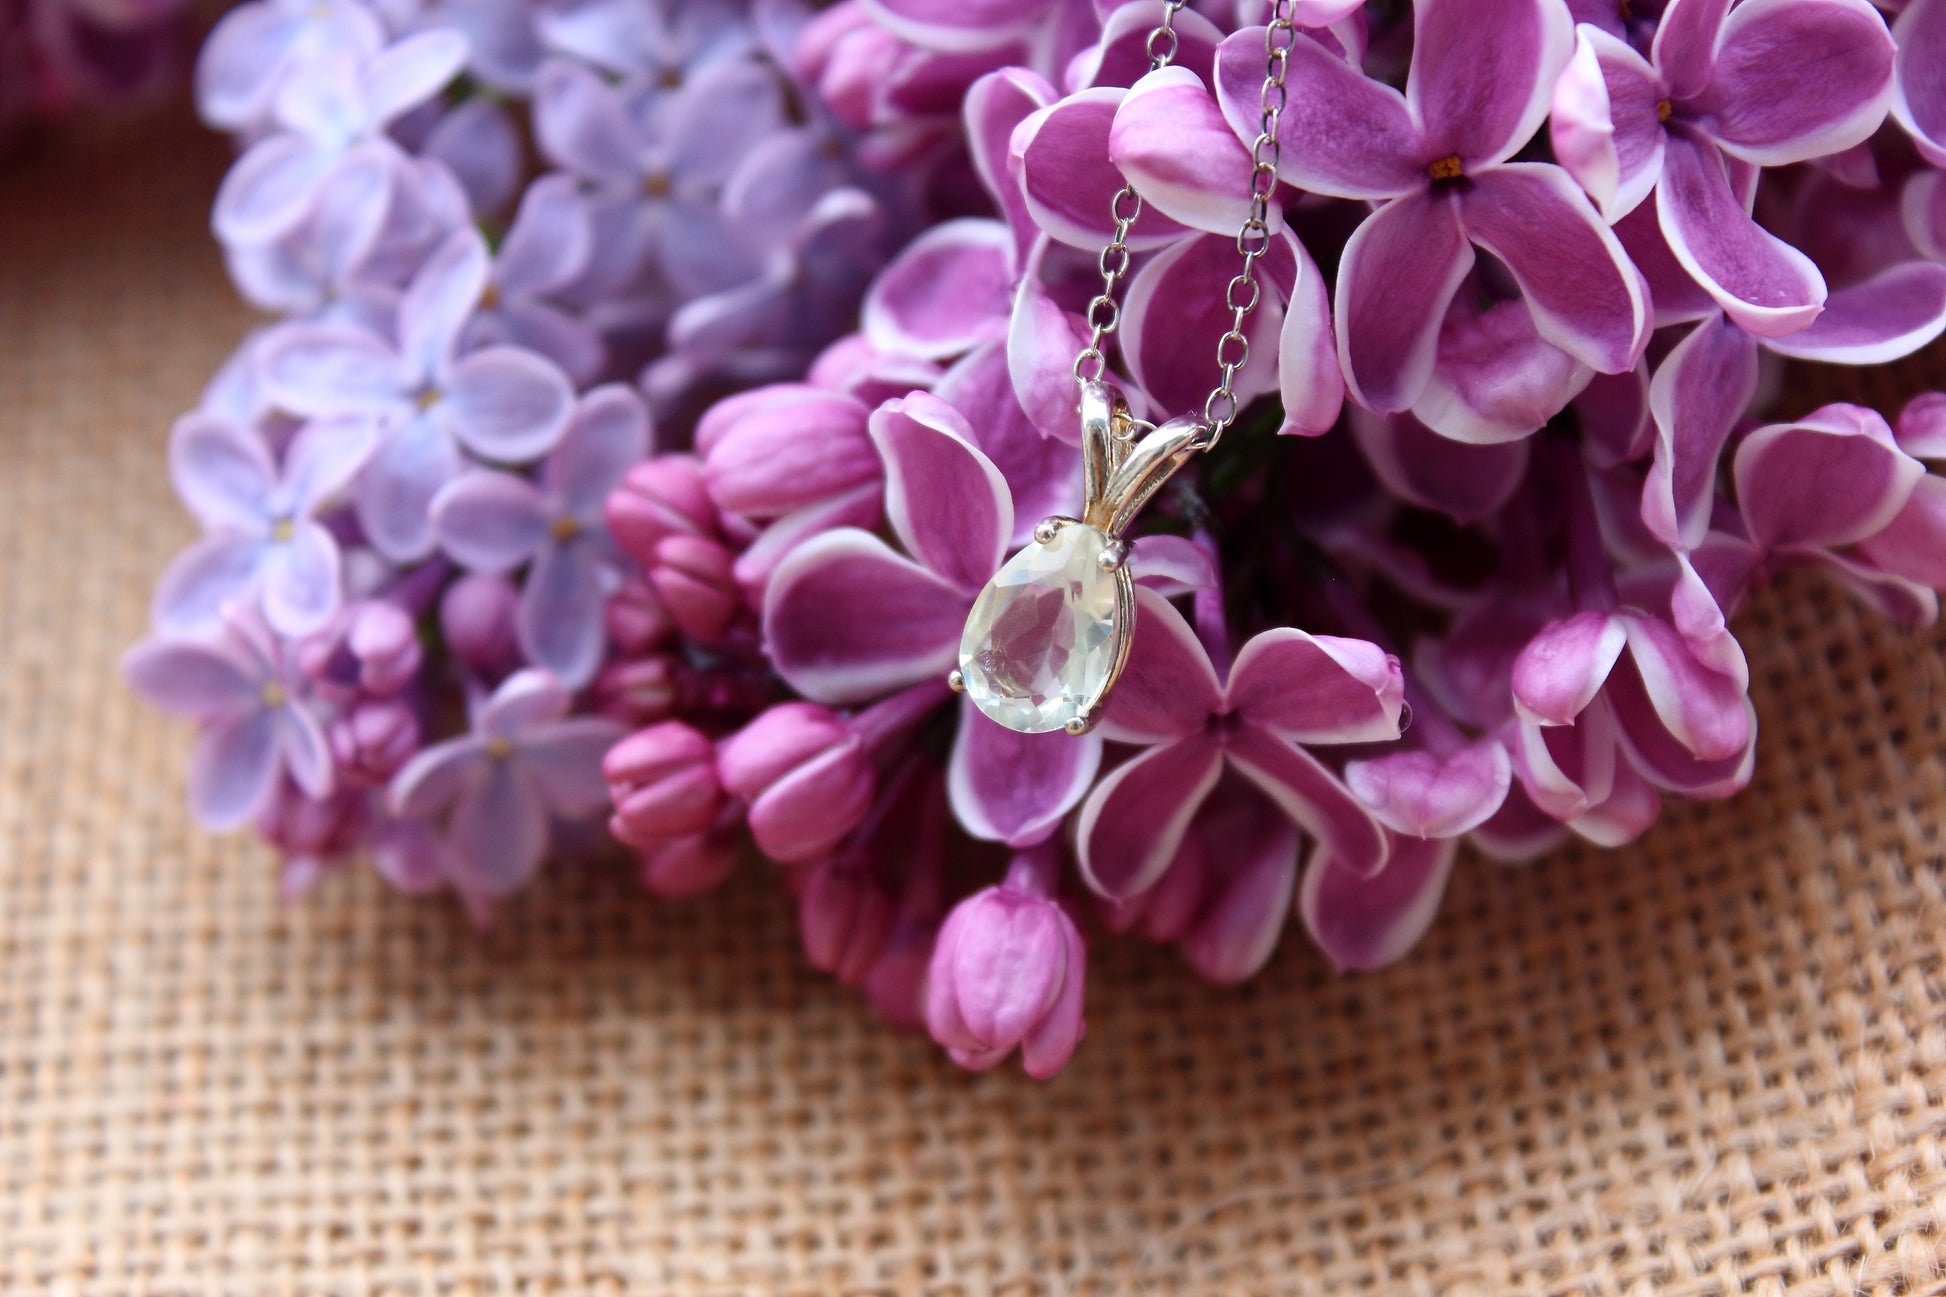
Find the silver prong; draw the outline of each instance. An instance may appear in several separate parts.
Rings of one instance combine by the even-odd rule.
[[[1045,545],[1051,543],[1062,528],[1071,524],[1073,520],[1058,515],[1045,518],[1036,524],[1033,535],[1038,544]]]
[[[1126,562],[1131,549],[1130,542],[1118,538],[1109,541],[1100,552],[1097,559],[1098,567],[1104,572],[1112,573],[1120,570]]]
[[[950,689],[956,693],[962,693],[967,689],[963,672],[956,668],[949,672],[946,681]]]
[[[1062,725],[1065,733],[1071,736],[1078,737],[1086,734],[1092,730],[1097,722],[1094,714],[1089,712],[1083,712],[1071,718]]]

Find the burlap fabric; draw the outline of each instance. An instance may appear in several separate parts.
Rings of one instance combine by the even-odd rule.
[[[185,733],[136,704],[114,674],[118,653],[143,632],[150,582],[189,530],[163,478],[163,432],[251,321],[234,302],[203,224],[223,147],[174,122],[40,147],[0,180],[0,1192],[0,1292],[32,1294],[978,1294],[1877,1294],[1946,1292],[1946,903],[1941,886],[1941,636],[1897,633],[1813,582],[1758,601],[1744,621],[1764,734],[1757,782],[1735,805],[1677,810],[1630,851],[1569,853],[1524,871],[1465,863],[1433,934],[1404,964],[1379,975],[1338,978],[1295,936],[1251,988],[1206,989],[1163,952],[1107,943],[1089,981],[1090,1038],[1056,1083],[956,1072],[927,1041],[893,1035],[799,960],[788,902],[755,876],[696,903],[656,902],[621,875],[555,872],[481,939],[448,903],[405,899],[358,875],[286,908],[262,848],[199,835],[182,808]]]

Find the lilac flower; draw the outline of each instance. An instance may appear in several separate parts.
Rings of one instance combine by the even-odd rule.
[[[1615,374],[1631,368],[1647,343],[1646,296],[1620,244],[1569,177],[1553,165],[1508,162],[1543,122],[1556,76],[1569,55],[1573,29],[1560,0],[1497,0],[1491,4],[1422,0],[1414,6],[1413,60],[1404,95],[1363,75],[1316,41],[1301,35],[1292,46],[1279,175],[1301,188],[1348,198],[1383,200],[1346,243],[1338,273],[1335,320],[1339,355],[1350,394],[1379,413],[1409,408],[1427,387],[1447,306],[1474,263],[1476,244],[1509,269],[1541,336],[1595,371]],[[1255,137],[1263,57],[1261,32],[1240,32],[1219,51],[1216,90],[1226,116],[1239,135]]]
[[[553,360],[578,387],[593,383],[605,366],[605,345],[599,333],[582,319],[549,301],[547,296],[575,281],[593,255],[593,229],[587,204],[571,177],[550,174],[533,181],[526,190],[517,214],[494,257],[466,335],[472,346],[503,344],[528,349]]]
[[[318,519],[351,481],[376,444],[370,428],[356,421],[320,420],[306,425],[290,442],[279,469],[261,435],[209,416],[191,415],[178,422],[170,439],[170,468],[177,491],[210,533],[173,562],[158,584],[152,613],[159,633],[174,637],[194,635],[218,626],[226,604],[260,602],[265,621],[280,635],[301,636],[321,628],[338,609],[342,595],[338,542]]]
[[[361,415],[376,422],[381,442],[357,483],[356,503],[360,524],[377,550],[397,563],[423,559],[434,546],[431,500],[462,468],[462,447],[485,460],[529,462],[550,450],[567,425],[573,410],[571,385],[554,364],[534,353],[510,347],[491,347],[460,355],[458,340],[487,280],[487,252],[478,232],[459,231],[442,244],[411,283],[398,308],[397,343],[357,324],[327,322],[283,324],[265,338],[258,356],[267,394],[282,408],[308,415]]]
[[[1900,11],[1892,32],[1899,48],[1891,112],[1927,160],[1937,167],[1946,167],[1946,91],[1936,73],[1946,55],[1946,4],[1938,0],[1909,0]]]
[[[766,649],[778,673],[805,698],[828,704],[860,702],[947,675],[974,596],[999,567],[1015,525],[1012,496],[998,468],[971,443],[972,431],[958,411],[934,397],[916,394],[881,407],[871,417],[870,432],[886,467],[886,517],[909,557],[901,555],[876,536],[851,527],[829,530],[799,545],[779,566],[764,597],[763,628]],[[951,764],[953,810],[972,835],[1019,845],[1044,839],[1086,790],[1100,759],[1099,739],[1019,735],[984,719],[968,703],[963,708]]]
[[[217,235],[229,244],[260,246],[291,230],[312,212],[323,184],[340,161],[368,144],[395,151],[384,135],[388,124],[437,93],[459,70],[467,53],[464,39],[448,29],[411,36],[367,56],[352,41],[302,60],[278,79],[272,114],[282,129],[259,140],[234,165],[219,188],[213,222]]]
[[[566,686],[576,689],[592,678],[605,650],[603,606],[617,584],[615,550],[602,522],[609,495],[649,448],[648,418],[638,398],[627,388],[610,385],[583,396],[557,446],[539,466],[536,482],[501,470],[473,470],[450,483],[433,498],[430,515],[441,546],[457,563],[475,572],[502,573],[527,566],[515,617],[519,645],[531,662],[552,672]]]
[[[147,640],[124,657],[123,672],[132,687],[154,706],[196,720],[200,727],[189,774],[190,801],[200,821],[211,830],[229,829],[250,821],[264,810],[286,773],[309,797],[322,798],[332,791],[332,764],[324,734],[306,704],[303,679],[281,644],[248,612],[228,616],[215,638],[194,640],[167,637]]]
[[[341,51],[357,61],[374,56],[385,44],[385,29],[376,14],[359,0],[256,0],[230,9],[209,33],[196,68],[197,103],[204,120],[214,127],[236,131],[257,130],[269,124],[274,97],[293,68],[303,68],[321,57]]]
[[[1748,215],[1751,168],[1783,165],[1846,150],[1874,133],[1892,102],[1894,43],[1878,13],[1864,0],[1764,0],[1731,8],[1724,0],[1674,0],[1663,13],[1649,60],[1615,37],[1590,26],[1578,30],[1575,52],[1554,93],[1552,136],[1556,154],[1614,221],[1654,193],[1659,224],[1677,260],[1738,324],[1756,334],[1781,337],[1811,323],[1825,299],[1825,284],[1808,258],[1760,228]]]
[[[1226,769],[1236,773],[1342,861],[1368,875],[1384,867],[1386,845],[1378,823],[1330,770],[1303,745],[1375,742],[1398,737],[1403,685],[1398,660],[1368,642],[1315,636],[1288,627],[1267,631],[1245,644],[1227,671],[1219,670],[1185,618],[1155,592],[1143,590],[1129,662],[1105,712],[1101,732],[1111,741],[1139,744],[1147,750],[1113,769],[1090,791],[1077,819],[1078,867],[1091,889],[1120,901],[1152,887],[1175,858],[1189,828]],[[1294,874],[1297,848],[1292,840],[1286,865]]]
[[[1049,1078],[1064,1067],[1086,1029],[1081,1015],[1087,951],[1077,927],[1053,894],[1057,863],[1052,848],[1040,847],[1017,854],[1003,883],[974,894],[955,907],[941,928],[928,975],[925,1017],[930,1032],[962,1066],[979,1071],[996,1065],[1018,1048],[1028,1075]]]
[[[428,747],[408,763],[391,782],[388,801],[395,814],[417,821],[445,815],[444,842],[454,861],[453,886],[469,897],[489,901],[523,885],[541,863],[548,844],[551,818],[578,819],[591,815],[607,802],[601,768],[603,754],[621,735],[620,726],[596,717],[569,717],[572,694],[544,670],[515,672],[477,708],[472,733]]]

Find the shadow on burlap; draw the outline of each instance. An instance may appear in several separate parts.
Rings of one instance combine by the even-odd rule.
[[[360,873],[286,909],[263,849],[197,834],[182,807],[183,731],[143,710],[117,682],[117,655],[144,631],[148,587],[189,531],[162,471],[165,429],[247,327],[203,226],[223,147],[179,123],[67,142],[16,162],[0,188],[0,1292],[40,1294],[1033,1294],[1878,1294],[1946,1292],[1946,905],[1941,886],[1943,635],[1898,633],[1813,581],[1759,600],[1743,621],[1764,733],[1756,784],[1733,805],[1676,810],[1632,850],[1569,853],[1521,871],[1465,861],[1437,927],[1407,962],[1379,975],[1338,978],[1295,936],[1253,987],[1207,989],[1159,951],[1109,942],[1090,976],[1090,1039],[1057,1083],[954,1071],[927,1042],[888,1033],[850,995],[803,968],[781,890],[754,875],[699,903],[656,902],[620,875],[556,871],[479,939],[446,903],[399,898]]]

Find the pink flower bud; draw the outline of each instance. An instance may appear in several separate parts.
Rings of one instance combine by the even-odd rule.
[[[657,595],[644,579],[632,575],[623,581],[606,606],[604,616],[609,641],[616,652],[624,656],[641,656],[658,649],[674,638],[677,628]]]
[[[420,727],[413,709],[398,699],[378,699],[358,704],[333,722],[326,734],[336,768],[352,787],[375,787],[386,783],[419,748]]]
[[[601,671],[592,685],[592,710],[597,714],[618,720],[632,727],[646,726],[669,718],[675,710],[679,691],[679,661],[671,655],[659,655],[631,661],[615,661]]]
[[[925,358],[878,350],[861,334],[854,333],[831,344],[813,362],[806,378],[811,385],[850,395],[870,408],[917,390],[930,390],[941,375],[940,367]]]
[[[1082,1012],[1086,950],[1074,922],[1049,890],[1055,865],[1051,853],[1018,856],[1006,882],[969,896],[952,910],[941,929],[928,974],[926,1021],[931,1034],[962,1065],[977,1071],[993,1066],[1019,1047],[1027,1074],[1044,1080],[1064,1067],[1085,1031]]]
[[[320,799],[308,797],[287,779],[281,781],[256,823],[263,838],[288,857],[328,860],[345,855],[357,846],[369,822],[369,799],[361,793],[345,790]]]
[[[303,641],[295,651],[299,667],[318,688],[320,695],[344,702],[361,694],[388,695],[401,691],[416,677],[424,657],[412,616],[403,609],[382,599],[356,602],[341,610],[327,629]]]
[[[896,919],[895,903],[867,871],[849,862],[826,862],[814,868],[806,878],[800,899],[799,924],[807,960],[814,966],[848,984],[860,984],[884,953]]]
[[[844,722],[826,708],[807,702],[792,702],[770,708],[719,748],[718,771],[724,787],[749,805],[748,821],[758,847],[773,859],[785,863],[809,862],[828,854],[859,825],[871,806],[876,784],[875,773],[862,741]]]
[[[618,840],[641,849],[656,848],[671,840],[703,832],[715,822],[725,800],[715,772],[713,743],[701,732],[682,722],[669,721],[638,731],[611,748],[602,764],[615,810],[610,822],[610,830]]]
[[[672,535],[707,536],[716,532],[716,512],[705,485],[700,461],[689,455],[662,455],[639,464],[624,477],[622,485],[609,495],[604,514],[610,532],[621,549],[640,564],[649,565],[659,542]]]
[[[712,499],[722,511],[756,519],[773,519],[810,505],[855,491],[878,480],[883,472],[880,457],[866,430],[869,412],[863,403],[848,395],[800,385],[768,389],[768,399],[747,406],[738,417],[722,425],[704,455],[704,473]]]
[[[734,574],[734,555],[718,541],[697,535],[668,535],[656,545],[648,573],[650,583],[679,628],[690,638],[707,642],[721,639],[745,608],[743,594]]]
[[[704,832],[666,842],[643,853],[643,881],[648,888],[660,895],[674,897],[694,895],[711,890],[722,883],[733,869],[738,856],[734,835]]]
[[[442,634],[450,650],[459,661],[482,675],[495,676],[508,672],[520,659],[514,619],[517,595],[513,584],[501,575],[469,574],[456,580],[442,598],[439,612]]]

